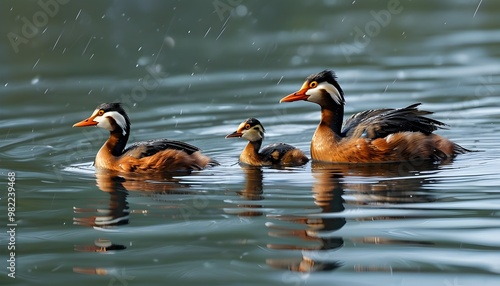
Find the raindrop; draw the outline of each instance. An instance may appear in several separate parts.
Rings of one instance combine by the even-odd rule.
[[[211,27],[210,26],[205,34],[204,37],[205,39],[206,37],[210,31],[211,29]]]
[[[6,84],[3,86],[7,87],[8,85],[8,83],[4,83]]]
[[[167,47],[172,48],[176,47],[175,46],[175,41],[172,37],[168,36],[167,35],[164,39],[164,43]]]
[[[104,13],[101,18],[102,19],[104,19],[106,16]]]
[[[282,75],[277,83],[278,86],[282,80],[284,76],[283,77]]]
[[[246,16],[248,12],[248,10],[246,6],[244,5],[240,5],[236,7],[235,11],[237,16],[242,17]]]
[[[145,66],[149,64],[151,61],[149,57],[143,56],[138,59],[137,65],[141,66]]]
[[[138,51],[141,51],[142,50],[142,46],[138,48]]]
[[[35,63],[32,68],[33,71],[39,62],[40,60],[40,57]]]
[[[31,84],[35,85],[36,84],[40,81],[40,77],[39,76],[35,76],[31,81]]]
[[[75,21],[78,19],[82,11],[82,9],[80,9],[75,18]]]
[[[114,47],[117,48],[119,47],[119,44],[118,44]]]
[[[303,61],[302,57],[298,56],[293,56],[291,59],[291,64],[297,66],[295,65],[300,65]]]

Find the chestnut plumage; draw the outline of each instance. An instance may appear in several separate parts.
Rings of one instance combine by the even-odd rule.
[[[392,162],[415,160],[432,160],[439,161],[470,151],[439,135],[432,133],[436,130],[445,126],[442,122],[427,117],[431,112],[417,109],[420,103],[416,103],[404,108],[396,109],[389,108],[364,111],[353,115],[342,125],[344,113],[344,93],[336,79],[334,72],[326,70],[319,73],[310,75],[299,90],[281,99],[280,102],[288,102],[302,100],[318,104],[321,108],[321,120],[313,136],[311,143],[311,156],[313,160],[328,162],[353,163],[369,163]]]
[[[183,142],[165,139],[152,140],[134,143],[125,149],[125,147],[129,137],[131,124],[128,116],[120,103],[103,103],[97,107],[90,117],[73,125],[73,127],[77,127],[94,126],[106,129],[110,132],[110,136],[98,152],[95,159],[94,164],[97,169],[104,169],[122,172],[162,172],[185,171],[200,170],[208,166],[217,165],[217,162],[202,154],[199,148]]]

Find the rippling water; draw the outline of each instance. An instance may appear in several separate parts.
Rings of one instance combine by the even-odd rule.
[[[498,25],[499,3],[492,1],[442,1],[428,6],[414,1],[367,2],[313,1],[292,4],[288,1],[221,1],[186,2],[74,1],[57,5],[46,19],[32,17],[43,8],[35,2],[2,1],[1,45],[0,154],[3,190],[7,190],[7,172],[16,172],[16,279],[9,278],[4,261],[0,270],[2,285],[57,285],[70,283],[74,285],[332,285],[498,285],[500,269],[500,226],[499,125],[500,34]],[[279,98],[298,89],[307,75],[327,68],[335,69],[347,97],[346,115],[372,108],[401,107],[418,102],[436,118],[451,125],[439,133],[470,149],[479,150],[439,165],[411,163],[370,166],[323,165],[312,162],[303,167],[281,169],[240,167],[236,161],[245,141],[224,139],[245,117],[258,117],[267,129],[266,142],[287,142],[309,152],[309,143],[320,116],[319,107],[304,102],[279,104]],[[91,161],[109,134],[100,129],[71,129],[72,124],[90,115],[99,102],[122,101],[133,123],[130,142],[158,138],[169,138],[193,143],[222,165],[196,173],[169,177],[119,176],[94,172]],[[38,24],[36,32],[26,34],[26,20]],[[7,217],[6,195],[2,195],[1,216]],[[7,236],[1,235],[2,253],[7,253]]]

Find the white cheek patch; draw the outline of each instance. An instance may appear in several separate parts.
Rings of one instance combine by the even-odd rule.
[[[94,118],[94,121],[99,122],[97,125],[98,127],[106,129],[110,131],[113,131],[113,127],[110,123],[107,117],[111,117],[118,124],[122,130],[122,135],[124,136],[127,134],[126,131],[127,124],[125,118],[119,113],[115,111],[111,111],[105,113],[101,116]]]
[[[320,96],[321,94],[321,90],[324,90],[329,93],[334,102],[340,105],[344,104],[344,101],[337,88],[331,84],[327,82],[321,82],[316,88],[310,89],[306,92],[306,95],[313,96]]]
[[[106,118],[101,116],[97,117],[96,118],[95,116],[94,121],[97,122],[99,123],[95,126],[105,129],[106,129],[110,131],[113,131],[113,128],[109,122],[110,121]]]
[[[243,132],[242,138],[244,138],[248,140],[254,142],[263,139],[260,133],[262,132],[260,128],[258,129],[260,130],[256,130],[252,128],[253,129],[245,130]]]

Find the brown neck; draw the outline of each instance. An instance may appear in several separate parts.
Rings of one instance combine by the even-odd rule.
[[[343,106],[333,106],[333,105],[328,108],[322,106],[321,113],[321,120],[315,132],[311,142],[311,156],[313,160],[324,161],[328,161],[332,154],[335,153],[338,144],[341,140],[341,129],[343,117]]]
[[[110,132],[110,136],[104,145],[105,149],[106,150],[112,155],[116,157],[121,156],[128,140],[128,132],[125,136],[120,132]]]
[[[262,159],[261,157],[262,157],[259,153],[260,148],[262,144],[262,140],[258,140],[260,141],[248,142],[248,143],[245,148],[242,152],[240,156],[240,161],[249,164],[255,164],[259,161],[259,164]]]
[[[341,130],[343,119],[344,111],[343,106],[337,105],[330,105],[325,107],[323,105],[321,108],[321,119],[320,123],[318,127],[327,128],[331,129],[336,135],[341,136]]]

